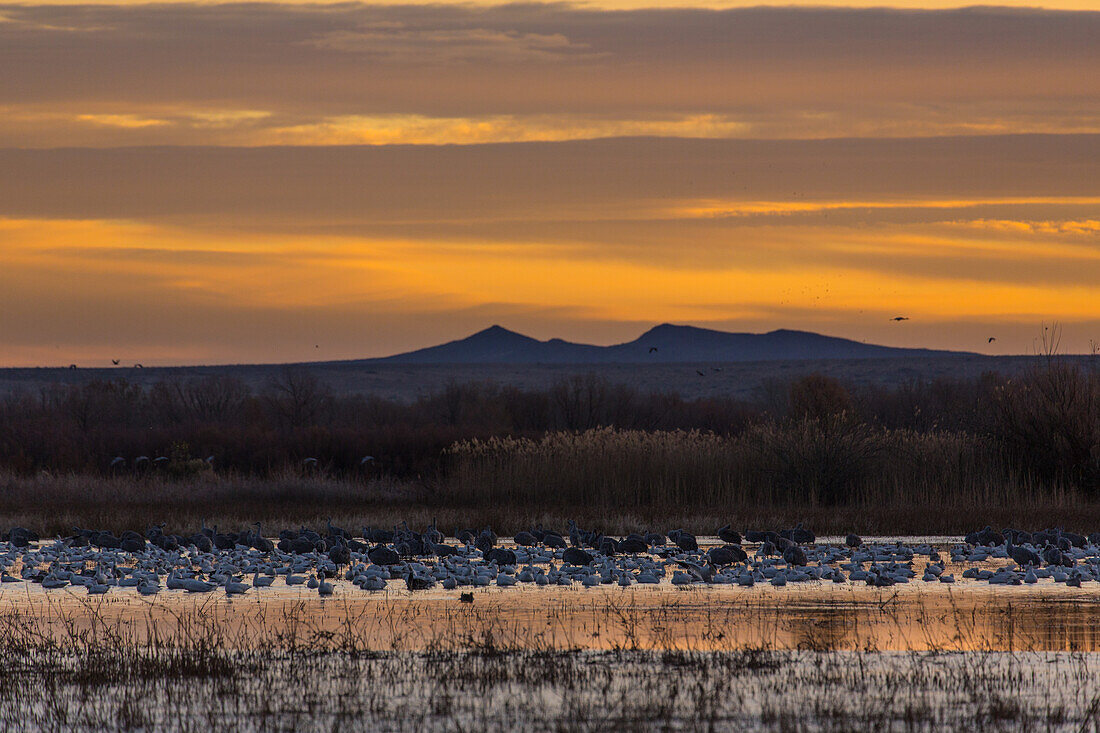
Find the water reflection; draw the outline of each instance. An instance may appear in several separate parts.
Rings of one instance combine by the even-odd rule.
[[[473,604],[463,604],[443,591],[428,597],[399,592],[342,594],[326,600],[292,588],[233,600],[163,592],[151,600],[122,594],[91,599],[76,591],[0,593],[0,622],[31,619],[60,635],[111,623],[140,638],[207,625],[221,625],[241,631],[241,637],[265,644],[352,636],[362,648],[411,650],[456,647],[478,638],[511,648],[724,650],[750,648],[820,651],[953,650],[1008,651],[1099,651],[1100,647],[1097,600],[1084,591],[1059,587],[1019,593],[1014,589],[998,593],[982,587],[953,588],[932,584],[899,589],[847,588],[752,589],[700,588],[691,590],[602,588],[583,590],[532,587],[480,593]]]

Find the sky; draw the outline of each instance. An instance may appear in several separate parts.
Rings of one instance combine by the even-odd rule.
[[[451,340],[497,323],[533,336],[605,344],[629,341],[653,325],[667,321],[740,332],[798,328],[875,343],[1008,354],[1032,353],[1044,324],[1061,323],[1063,351],[1087,353],[1100,338],[1100,13],[1081,0],[1036,6],[957,7],[945,1],[771,6],[713,0],[609,0],[581,3],[297,3],[291,2],[0,3],[0,366],[279,362],[380,356]]]

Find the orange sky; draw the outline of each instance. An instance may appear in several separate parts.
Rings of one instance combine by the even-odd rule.
[[[1042,322],[1061,321],[1067,350],[1086,351],[1100,336],[1100,15],[1071,0],[1040,10],[905,3],[893,7],[745,7],[748,3],[611,1],[576,5],[414,4],[0,4],[4,76],[0,95],[0,365],[107,364],[112,357],[148,364],[354,358],[381,355],[449,340],[497,322],[532,335],[604,343],[628,340],[655,323],[670,321],[734,330],[801,328],[880,343],[1006,353],[1029,353]]]

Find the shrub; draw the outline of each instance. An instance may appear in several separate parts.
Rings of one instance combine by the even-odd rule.
[[[851,408],[851,399],[849,393],[837,379],[819,374],[811,374],[793,382],[790,387],[789,408],[791,418],[798,419],[825,420],[833,416],[848,412]]]
[[[999,411],[998,436],[1005,441],[1015,460],[1044,481],[1077,489],[1095,497],[1100,491],[1100,376],[1095,372],[1087,372],[1076,365],[1049,360],[1016,380],[1009,381],[996,392],[996,404]]]

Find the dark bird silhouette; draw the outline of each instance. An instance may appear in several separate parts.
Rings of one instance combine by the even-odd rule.
[[[730,565],[736,561],[738,557],[731,546],[720,546],[709,549],[707,553],[707,557],[712,564],[718,566]]]
[[[991,343],[997,340],[996,339],[995,337],[994,337],[989,337],[987,343]]]
[[[717,530],[716,534],[724,543],[735,545],[740,545],[742,541],[741,535],[736,531],[731,529],[729,523]]]
[[[569,547],[563,552],[562,561],[572,565],[589,565],[593,560],[593,556],[579,547]]]
[[[527,547],[533,547],[538,545],[539,543],[537,539],[532,533],[525,531],[519,531],[514,537],[515,544]]]
[[[134,368],[140,369],[144,369],[143,364],[139,363],[135,363],[134,366]]]
[[[910,320],[909,317],[900,316],[896,316],[890,319],[891,320],[897,322]]]
[[[705,372],[704,372],[700,370],[696,370],[696,373],[700,376],[705,376]]]
[[[670,531],[669,536],[678,547],[685,552],[689,552],[698,550],[698,545],[695,536],[685,531],[678,531],[675,538],[672,538],[672,534]]]
[[[371,549],[368,553],[368,557],[372,563],[382,566],[396,565],[400,562],[400,558],[397,552],[383,545],[379,545]]]
[[[556,549],[565,549],[567,546],[566,542],[561,535],[551,532],[547,532],[544,536],[542,541],[549,547]]]
[[[111,359],[112,364],[115,365],[119,365],[120,363],[120,359]]]
[[[1041,559],[1039,554],[1030,549],[1013,544],[1012,536],[1010,534],[1006,536],[1005,548],[1007,553],[1020,567],[1031,566],[1041,566]]]
[[[804,567],[807,563],[807,558],[804,552],[796,545],[791,545],[783,551],[783,558],[789,566],[799,565]]]
[[[413,575],[411,575],[406,578],[406,588],[411,591],[422,590],[426,590],[435,585],[435,581],[432,577]]]
[[[658,352],[658,347],[650,347],[649,349],[649,353],[653,353]]]

